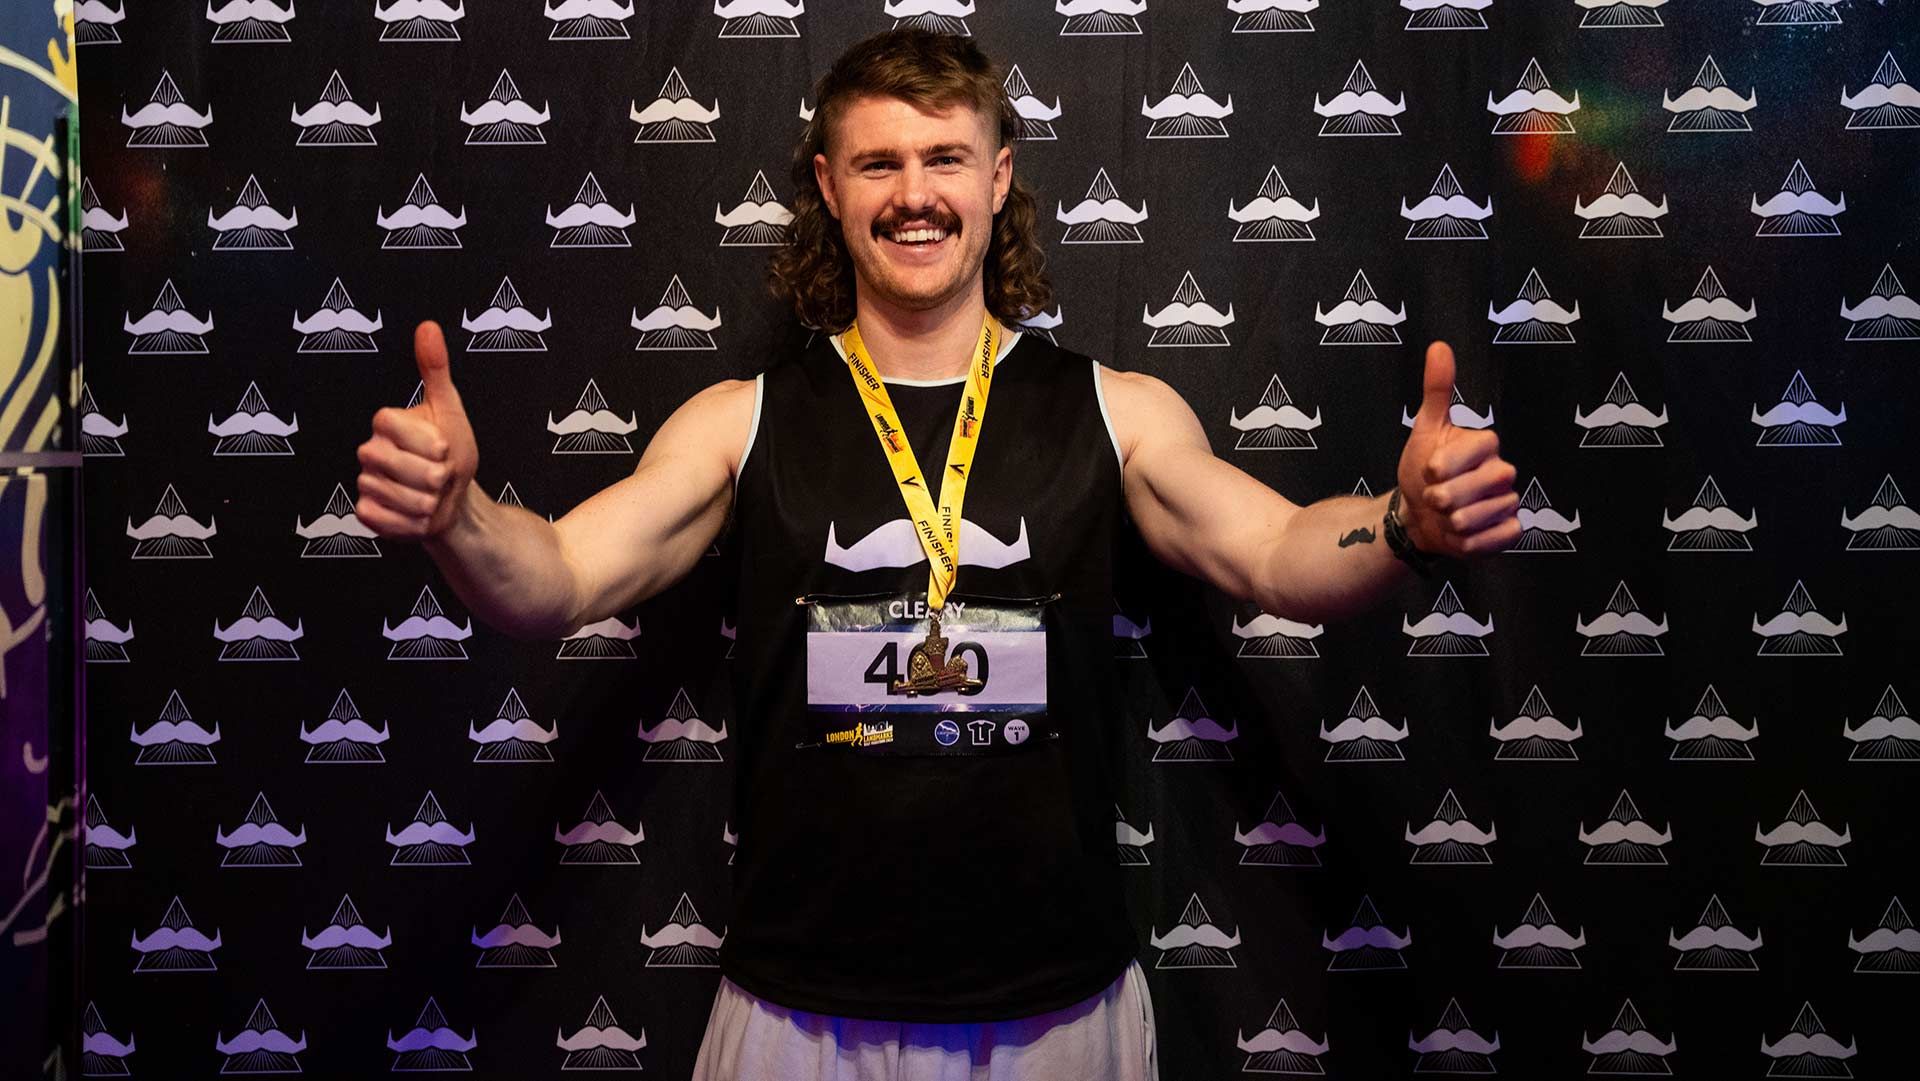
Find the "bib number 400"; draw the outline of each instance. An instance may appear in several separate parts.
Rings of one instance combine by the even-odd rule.
[[[984,690],[989,678],[989,662],[987,652],[979,642],[963,641],[952,646],[950,658],[969,657],[968,676],[979,681],[977,686],[956,689],[955,693],[965,696],[977,695]],[[878,652],[864,673],[865,682],[879,684],[889,687],[902,678],[900,670],[900,650],[898,642],[888,642]]]

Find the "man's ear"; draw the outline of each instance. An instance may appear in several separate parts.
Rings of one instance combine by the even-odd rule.
[[[994,173],[994,198],[993,211],[996,215],[1003,207],[1008,196],[1012,180],[1013,152],[1012,147],[1002,146],[996,155]]]
[[[812,160],[814,174],[817,185],[821,192],[829,213],[834,218],[838,219],[837,202],[837,195],[832,186],[833,179],[827,158],[824,154],[816,153]]]

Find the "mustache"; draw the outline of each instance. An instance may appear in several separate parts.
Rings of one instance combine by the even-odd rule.
[[[872,234],[877,238],[883,234],[894,231],[907,222],[923,222],[925,226],[938,229],[951,236],[960,233],[963,224],[957,215],[938,207],[887,213],[875,219],[871,227]]]

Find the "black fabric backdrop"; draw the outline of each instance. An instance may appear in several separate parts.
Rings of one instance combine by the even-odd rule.
[[[1252,626],[1253,613],[1140,560],[1116,589],[1126,620],[1151,632],[1115,640],[1138,746],[1118,809],[1129,879],[1169,1079],[1279,1070],[1365,1078],[1448,1072],[1907,1077],[1916,1069],[1909,1026],[1920,939],[1907,920],[1920,732],[1905,709],[1919,522],[1905,502],[1920,316],[1895,279],[1918,276],[1920,108],[1891,66],[1920,59],[1905,3],[1416,4],[1153,3],[1133,16],[994,2],[954,17],[1059,114],[1016,166],[1041,199],[1062,345],[1167,380],[1191,402],[1220,453],[1297,501],[1390,485],[1427,340],[1455,343],[1462,420],[1491,415],[1528,496],[1530,547],[1410,585],[1372,614],[1323,629]],[[369,547],[316,530],[375,410],[412,392],[411,325],[440,319],[482,448],[481,483],[552,516],[631,469],[651,430],[700,386],[757,372],[801,336],[761,286],[766,248],[720,244],[758,172],[780,200],[810,83],[848,42],[923,10],[823,2],[790,19],[666,3],[544,12],[535,2],[301,8],[237,20],[141,1],[79,10],[89,226],[85,261],[91,588],[87,995],[96,1046],[83,1072],[180,1077],[276,1067],[339,1078],[434,1065],[517,1079],[590,1064],[686,1074],[718,979],[700,946],[643,946],[669,922],[728,926],[730,564],[723,550],[580,653],[475,629],[452,660],[397,662],[436,643],[382,637],[413,614],[469,619],[420,551],[379,541],[376,558],[302,558]],[[1062,221],[1102,173],[1138,221],[1138,244],[1077,244]],[[496,302],[504,279],[550,325],[536,338],[459,329]],[[636,122],[674,73],[712,121],[677,127]],[[614,209],[616,234],[551,226],[592,177]],[[1188,276],[1225,327],[1151,328]],[[635,329],[677,281],[714,329]],[[314,735],[345,693],[385,743],[330,744]],[[469,845],[394,846],[430,796]],[[510,86],[545,118],[516,129],[462,121]],[[1282,190],[1316,218],[1246,226],[1227,215]],[[471,1050],[391,1051],[387,1041],[435,1024],[429,1002]],[[351,904],[380,948],[308,948]],[[1707,57],[1728,85],[1717,117],[1661,107],[1710,79]],[[568,442],[547,424],[596,401],[622,422]],[[1489,108],[1543,83],[1578,110],[1518,116]],[[1175,91],[1233,105],[1222,118],[1150,120]],[[299,225],[247,234],[209,221],[263,202]],[[646,1046],[569,1052],[582,1026],[615,1022]],[[1813,188],[1845,211],[1763,215],[1783,188]],[[1344,115],[1358,63],[1397,114]],[[1358,272],[1399,322],[1344,320]],[[390,220],[411,199],[466,221],[437,234]],[[1401,212],[1453,191],[1481,209],[1422,225]],[[555,839],[609,810],[615,839],[590,852]],[[534,925],[557,945],[475,946],[499,923]],[[1214,927],[1215,949],[1154,949],[1178,925]],[[330,334],[306,321],[350,306],[380,329]],[[726,740],[646,741],[692,713]],[[327,126],[315,105],[348,98],[380,120]],[[270,613],[302,637],[264,640],[236,620]],[[168,944],[156,931],[190,926],[220,945]],[[177,100],[170,129],[129,114]],[[517,742],[473,738],[524,715]],[[273,819],[292,836],[230,837]]]

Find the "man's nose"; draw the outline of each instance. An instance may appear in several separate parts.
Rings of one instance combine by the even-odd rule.
[[[919,163],[909,162],[897,173],[893,201],[896,214],[910,216],[915,212],[930,210],[933,203],[928,173]]]

